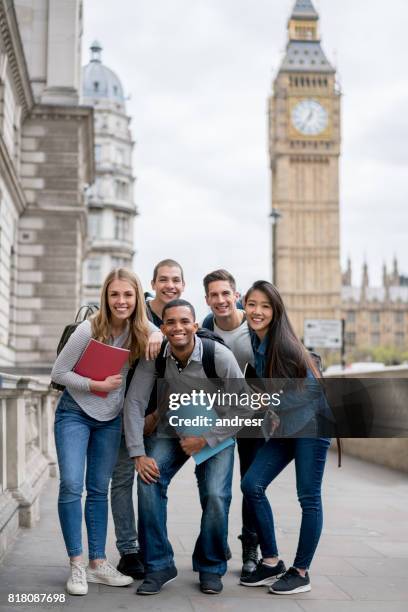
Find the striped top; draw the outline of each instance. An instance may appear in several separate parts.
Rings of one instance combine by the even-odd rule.
[[[99,421],[107,421],[116,417],[122,411],[127,374],[129,369],[129,363],[125,364],[121,371],[123,382],[120,387],[108,393],[107,397],[103,398],[94,394],[90,390],[90,379],[82,376],[72,371],[92,337],[91,324],[89,320],[84,320],[76,329],[58,356],[51,372],[51,379],[55,382],[65,386],[73,398],[87,415]],[[110,338],[109,345],[124,348],[128,335],[128,328],[117,338]],[[149,322],[150,333],[158,330],[153,324]]]

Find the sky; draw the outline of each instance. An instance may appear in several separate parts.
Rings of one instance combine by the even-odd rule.
[[[203,301],[202,278],[207,272],[224,266],[237,278],[238,287],[243,293],[254,280],[271,277],[271,230],[268,217],[271,207],[271,187],[267,143],[267,101],[287,43],[287,22],[295,0],[132,0],[84,0],[83,60],[88,63],[90,43],[96,38],[103,44],[102,62],[115,71],[124,85],[134,142],[135,199],[140,215],[135,219],[135,269],[147,288],[154,265],[162,258],[173,257],[184,266],[187,288],[184,296],[192,301],[201,315],[207,311]],[[319,14],[323,50],[337,70],[342,93],[342,152],[340,163],[341,260],[344,269],[347,257],[352,259],[354,285],[359,282],[364,258],[369,264],[370,284],[379,285],[384,260],[390,267],[394,254],[399,258],[400,271],[408,275],[408,83],[406,63],[406,25],[408,21],[408,3],[404,0],[314,0]]]

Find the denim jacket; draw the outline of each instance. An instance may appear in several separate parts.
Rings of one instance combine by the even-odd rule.
[[[271,420],[275,416],[266,414],[263,425],[263,431],[266,438],[275,437],[309,437],[318,436],[323,426],[327,432],[327,422],[333,422],[333,417],[330,409],[321,383],[314,375],[309,368],[304,379],[280,379],[275,381],[280,393],[280,404],[272,409],[280,419],[278,428],[271,428]],[[264,379],[266,389],[269,386],[265,374],[268,340],[266,336],[261,342],[256,334],[251,331],[251,338],[255,359],[255,368],[257,376]]]

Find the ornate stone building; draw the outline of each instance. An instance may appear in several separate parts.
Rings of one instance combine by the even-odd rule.
[[[102,48],[98,42],[93,42],[90,61],[83,69],[82,95],[84,104],[94,107],[96,181],[88,191],[88,245],[87,258],[84,265],[84,283],[83,298],[84,302],[99,302],[100,287],[103,279],[112,268],[122,266],[132,268],[133,248],[133,220],[136,213],[136,207],[133,201],[133,192],[132,155],[133,143],[129,127],[130,117],[126,114],[125,99],[121,83],[115,73],[103,64],[101,56]]]
[[[362,281],[360,287],[352,285],[352,271],[350,259],[343,277],[342,296],[342,314],[345,320],[345,332],[346,350],[348,351],[358,348],[382,346],[393,346],[402,349],[408,349],[408,279],[399,273],[397,260],[394,258],[392,270],[388,272],[385,263],[383,267],[383,282],[381,287],[370,287],[369,282],[368,264],[363,265]]]
[[[296,0],[288,25],[288,41],[285,55],[273,84],[273,92],[269,101],[269,147],[272,178],[272,219],[280,218],[273,230],[274,281],[281,291],[296,331],[301,337],[305,318],[339,319],[340,315],[340,298],[341,280],[339,244],[339,176],[340,134],[340,92],[336,83],[336,73],[322,50],[318,28],[318,15],[310,0]]]
[[[15,537],[19,526],[31,527],[38,517],[40,491],[51,473],[55,475],[56,462],[53,435],[54,411],[57,393],[48,389],[48,381],[31,378],[25,374],[48,373],[63,326],[71,319],[79,304],[82,284],[82,266],[86,243],[87,215],[84,187],[93,182],[93,110],[80,105],[80,59],[82,24],[82,0],[0,0],[0,559]]]
[[[55,358],[55,351],[62,328],[72,317],[79,304],[82,281],[82,270],[86,233],[86,208],[84,186],[93,182],[93,109],[79,105],[80,81],[80,57],[82,22],[82,0],[0,0],[0,304],[0,365],[13,371],[38,368],[47,369]]]

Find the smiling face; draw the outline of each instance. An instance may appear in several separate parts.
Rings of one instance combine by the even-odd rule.
[[[176,266],[167,266],[165,265],[160,267],[157,271],[156,279],[151,284],[152,288],[155,292],[156,298],[165,304],[174,299],[180,298],[185,286],[180,268]]]
[[[166,336],[172,348],[181,351],[194,347],[194,336],[198,328],[198,324],[195,321],[192,312],[188,306],[175,306],[165,310],[163,322],[161,329],[162,333]]]
[[[209,283],[208,288],[208,293],[205,298],[207,304],[211,309],[215,317],[219,320],[225,317],[228,317],[235,313],[236,309],[236,302],[239,296],[237,292],[233,290],[229,281],[217,280]]]
[[[246,297],[245,308],[248,324],[259,337],[262,338],[266,335],[269,326],[273,318],[273,310],[266,294],[262,291],[255,289]]]
[[[108,285],[107,294],[108,307],[110,312],[112,324],[117,325],[123,324],[134,312],[136,305],[136,291],[132,284],[123,280],[114,280]]]

